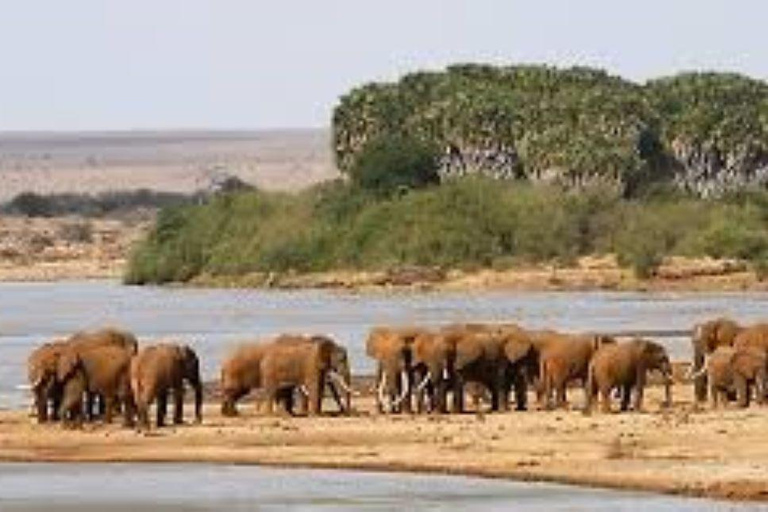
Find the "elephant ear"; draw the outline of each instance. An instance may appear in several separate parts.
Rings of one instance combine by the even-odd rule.
[[[376,359],[382,359],[382,348],[386,333],[380,328],[374,328],[369,334],[366,344],[366,354],[370,357]]]
[[[511,363],[517,363],[529,355],[533,349],[533,345],[530,339],[520,338],[515,337],[507,340],[504,346],[505,355]]]
[[[75,351],[65,351],[59,358],[57,365],[57,379],[62,382],[68,379],[78,366],[80,362],[80,359],[78,355]]]
[[[464,336],[459,339],[456,345],[456,357],[455,364],[456,368],[461,369],[479,359],[483,353],[483,342],[482,335],[473,333]]]

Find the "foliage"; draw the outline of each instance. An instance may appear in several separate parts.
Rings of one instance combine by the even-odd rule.
[[[374,194],[386,196],[396,192],[439,183],[439,177],[437,172],[439,155],[435,147],[401,135],[393,135],[370,140],[355,158],[349,173],[353,184]]]
[[[735,74],[688,73],[639,85],[599,70],[580,67],[565,69],[534,65],[501,67],[467,64],[448,67],[445,71],[411,73],[395,83],[374,83],[355,88],[342,98],[333,115],[334,144],[338,167],[349,174],[359,153],[369,140],[403,133],[465,155],[491,153],[512,155],[503,175],[564,184],[568,187],[612,183],[628,196],[651,181],[672,180],[681,168],[708,179],[737,163],[738,172],[750,178],[762,168],[768,168],[768,84]]]
[[[405,265],[453,267],[506,267],[512,262],[569,262],[578,257],[598,253],[616,253],[621,263],[634,269],[640,277],[650,277],[666,255],[706,255],[750,260],[761,269],[768,256],[768,194],[754,193],[719,202],[676,195],[627,200],[608,190],[570,192],[557,188],[471,177],[384,198],[366,193],[342,181],[324,184],[295,195],[254,191],[217,197],[205,204],[174,207],[162,211],[152,232],[133,254],[125,281],[132,283],[184,281],[201,274],[240,275],[252,272],[301,272],[340,269],[384,269]]]

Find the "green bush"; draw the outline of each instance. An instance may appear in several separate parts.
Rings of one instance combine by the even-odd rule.
[[[392,135],[374,139],[368,142],[356,157],[349,173],[353,184],[360,188],[381,196],[389,196],[396,192],[419,188],[432,184],[439,184],[438,167],[439,154],[434,146],[400,135]]]
[[[675,195],[626,200],[608,190],[568,192],[556,187],[542,187],[478,177],[470,177],[389,197],[380,197],[340,181],[324,184],[295,195],[254,191],[218,197],[202,205],[175,207],[163,210],[150,234],[133,252],[125,281],[132,283],[184,281],[203,273],[232,276],[255,272],[301,272],[340,269],[384,269],[407,265],[471,268],[505,268],[522,262],[568,264],[583,255],[616,253],[621,264],[633,269],[640,278],[651,277],[666,255],[729,257],[747,260],[760,269],[768,254],[768,193],[753,193],[718,202]]]

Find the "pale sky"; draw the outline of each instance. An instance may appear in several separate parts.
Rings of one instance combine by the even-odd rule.
[[[391,80],[408,71],[439,68],[454,62],[530,63],[540,62],[564,66],[591,65],[637,80],[693,69],[731,70],[768,80],[768,2],[761,0],[442,0],[0,0],[0,130],[67,130],[201,128],[229,129],[327,126],[338,97],[357,84],[373,80]]]

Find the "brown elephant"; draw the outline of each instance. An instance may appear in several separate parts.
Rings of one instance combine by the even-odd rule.
[[[195,396],[195,421],[199,424],[202,420],[202,405],[203,393],[198,356],[189,346],[169,343],[162,343],[144,347],[130,362],[130,384],[136,406],[139,428],[149,430],[149,406],[156,400],[156,423],[158,427],[164,426],[169,392],[173,393],[174,405],[174,424],[183,424],[184,381],[193,388]]]
[[[132,426],[134,417],[133,397],[130,388],[130,363],[132,355],[123,347],[109,345],[83,348],[68,346],[60,355],[57,366],[57,378],[64,387],[60,414],[64,420],[78,425],[82,423],[84,393],[97,394],[104,399],[105,422],[111,422],[115,404],[120,403],[123,407],[125,426]]]
[[[722,346],[706,356],[704,366],[700,372],[706,372],[708,380],[711,400],[714,407],[728,402],[728,394],[735,392],[739,407],[748,407],[751,396],[751,388],[755,386],[757,400],[760,405],[765,403],[766,385],[768,381],[768,356],[764,350],[750,346],[740,347],[732,347]]]
[[[706,355],[711,353],[721,346],[732,346],[737,336],[744,328],[733,320],[725,317],[721,317],[695,325],[692,332],[693,365],[690,372],[701,375],[694,380],[694,393],[697,401],[704,401],[707,397],[707,381],[706,372],[700,372],[704,367],[704,359]]]
[[[61,405],[63,387],[57,378],[57,366],[59,357],[66,348],[66,341],[60,339],[45,343],[30,354],[27,360],[28,379],[34,399],[34,410],[35,408],[38,423],[44,423],[50,420],[57,421],[59,417],[59,409]]]
[[[616,340],[609,336],[594,334],[565,334],[548,331],[540,333],[537,339],[539,350],[539,377],[542,388],[544,408],[565,407],[567,403],[566,389],[569,383],[575,380],[580,381],[584,387],[585,397],[589,392],[586,386],[589,364],[592,357],[601,347],[607,344],[615,344]]]
[[[269,414],[274,414],[274,404],[279,400],[281,390],[290,389],[302,389],[308,396],[308,415],[316,415],[321,413],[324,387],[328,379],[343,379],[333,366],[337,344],[329,338],[322,336],[313,336],[311,342],[275,342],[270,344],[262,358],[260,372],[266,396],[266,409]]]
[[[621,393],[621,411],[628,410],[633,389],[635,393],[633,407],[636,412],[641,411],[644,391],[648,371],[659,370],[665,378],[665,406],[671,405],[672,369],[666,349],[657,342],[636,338],[625,342],[603,345],[593,356],[588,368],[587,397],[585,412],[591,412],[595,396],[599,392],[602,398],[601,410],[607,413],[611,411],[611,392],[617,388]]]
[[[253,390],[262,388],[261,361],[274,343],[288,345],[293,344],[314,343],[330,339],[322,336],[290,335],[281,335],[274,339],[242,344],[224,361],[221,371],[222,415],[233,416],[237,414],[236,405],[238,400]],[[334,377],[327,383],[336,402],[343,412],[351,412],[351,370],[346,349],[333,341],[334,345],[331,358]],[[298,386],[295,390],[284,388],[278,392],[278,399],[284,403],[285,409],[292,413],[295,394],[304,396],[305,389]]]
[[[418,335],[425,332],[425,329],[416,327],[375,327],[370,332],[366,342],[366,354],[376,360],[376,401],[379,412],[412,412],[411,400],[413,375],[411,346]]]
[[[222,395],[222,416],[233,416],[237,414],[236,404],[239,399],[245,396],[253,390],[261,387],[261,362],[270,343],[266,341],[245,343],[237,347],[223,362],[220,374],[220,387]]]

